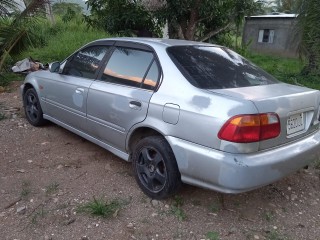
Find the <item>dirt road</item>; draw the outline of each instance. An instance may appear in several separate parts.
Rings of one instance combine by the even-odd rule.
[[[179,195],[164,201],[152,201],[139,190],[131,171],[131,164],[125,162],[101,148],[53,124],[38,128],[33,127],[27,123],[23,113],[21,101],[18,90],[19,82],[11,85],[11,92],[0,93],[0,156],[0,239],[38,240],[64,240],[137,239],[268,239],[272,240],[289,239],[301,239],[320,240],[320,170],[313,166],[306,170],[302,170],[276,183],[248,193],[236,195],[224,195],[191,186],[184,186]],[[98,217],[78,210],[87,203],[94,203],[94,198],[109,202],[114,200],[119,203],[118,210],[108,218]]]

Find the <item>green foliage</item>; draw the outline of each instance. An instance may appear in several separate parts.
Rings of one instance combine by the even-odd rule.
[[[184,211],[181,207],[172,206],[171,211],[172,214],[176,216],[179,221],[184,221],[186,218],[187,217]]]
[[[266,238],[268,240],[288,240],[288,238],[287,237],[280,234],[276,231],[273,230],[273,231],[268,232]]]
[[[11,17],[7,17],[1,20],[0,25],[0,70],[2,70],[6,60],[11,54],[21,50],[23,48],[32,43],[30,38],[31,34],[31,30],[34,28],[34,24],[39,20],[38,16],[42,16],[43,8],[44,4],[48,4],[48,0],[32,0],[22,12],[17,12]],[[0,1],[0,7],[2,4]]]
[[[0,112],[0,121],[5,120],[3,119],[7,119],[6,118],[5,114],[4,114]]]
[[[95,216],[100,216],[106,218],[117,215],[118,212],[121,208],[123,204],[118,200],[116,200],[116,199],[109,202],[104,201],[103,199],[99,199],[93,198],[93,200],[79,207],[78,210],[79,212],[83,212],[88,213]]]
[[[95,28],[102,29],[112,34],[131,35],[136,35],[140,32],[149,32],[155,35],[161,35],[161,30],[160,26],[154,17],[152,13],[145,8],[140,1],[120,0],[88,0],[87,4],[91,9],[91,16],[85,16],[85,20],[89,26]]]
[[[81,12],[82,14],[82,7],[79,5],[75,3],[74,3],[60,2],[62,3],[57,3],[53,4],[52,9],[53,13],[57,16],[60,16],[63,22],[66,23],[70,22],[73,19],[82,17]]]
[[[306,66],[303,70],[302,73],[306,75],[320,75],[320,30],[319,26],[320,18],[320,7],[319,0],[299,0],[298,18],[297,31],[298,34],[301,35],[301,43],[299,49],[300,55],[305,56],[308,62]]]
[[[44,44],[37,44],[31,47],[26,50],[15,56],[15,61],[17,61],[30,56],[44,63],[49,62],[58,61],[62,61],[80,47],[89,42],[97,39],[109,37],[111,36],[102,31],[88,29],[86,25],[78,18],[72,20],[65,25],[61,19],[57,17],[55,25],[49,28],[44,27],[49,24],[47,21],[39,22],[36,35],[44,38]]]
[[[304,64],[305,63],[298,59],[285,58],[265,55],[259,54],[251,54],[246,57],[254,63],[275,77],[279,80],[290,84],[301,85],[315,89],[320,90],[320,79],[319,75],[313,74],[315,75],[307,75],[301,74]]]
[[[314,163],[314,168],[318,170],[320,170],[320,159],[319,158],[315,160]]]
[[[274,219],[274,215],[273,212],[269,211],[265,211],[264,214],[264,216],[265,220],[269,222],[273,220]]]
[[[59,3],[56,3],[52,5],[52,10],[54,14],[54,15],[61,16],[61,17],[67,14],[67,12],[71,10],[72,12],[80,14],[82,11],[82,7],[79,5],[75,3],[72,3],[63,2]]]
[[[294,13],[296,8],[297,2],[297,0],[274,0],[273,3],[274,3],[272,9],[275,12]]]
[[[6,16],[9,12],[9,8],[11,10],[16,10],[18,5],[17,3],[11,0],[0,0],[0,17]]]
[[[164,22],[168,20],[169,26],[169,32],[170,38],[180,38],[190,40],[197,40],[206,41],[218,34],[230,28],[232,24],[240,25],[245,15],[250,13],[255,7],[257,5],[255,1],[251,0],[247,0],[235,1],[231,0],[219,1],[205,0],[201,1],[197,0],[167,0],[163,7],[158,12],[158,20]]]
[[[22,189],[20,194],[22,198],[27,198],[31,192],[31,183],[28,181],[24,181],[22,184]]]
[[[221,205],[218,203],[214,203],[216,202],[212,203],[209,207],[210,212],[215,213],[216,213],[221,209]]]
[[[175,196],[174,199],[174,203],[172,205],[171,209],[171,213],[176,216],[179,221],[184,221],[187,217],[184,210],[182,208],[184,201],[182,197],[180,196]]]
[[[45,187],[45,193],[48,195],[55,193],[58,189],[59,185],[58,183],[54,182],[49,185]]]
[[[218,232],[213,231],[209,231],[208,233],[207,231],[206,237],[207,239],[212,240],[219,240],[220,239],[219,234]]]

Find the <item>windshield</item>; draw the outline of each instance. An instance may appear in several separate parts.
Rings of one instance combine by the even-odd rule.
[[[238,54],[231,50],[223,47],[207,46],[174,46],[167,49],[169,56],[191,84],[199,88],[206,89],[213,89],[234,88],[245,87],[278,83],[278,81],[273,77]]]

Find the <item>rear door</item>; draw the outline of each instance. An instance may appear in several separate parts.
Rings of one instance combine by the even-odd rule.
[[[50,116],[81,131],[86,131],[86,103],[89,86],[92,84],[98,73],[98,69],[102,60],[106,55],[111,46],[105,45],[91,45],[93,46],[88,46],[78,51],[67,60],[62,70],[62,73],[52,73],[52,77],[46,81],[44,83],[46,95],[45,99],[46,103],[46,113]]]
[[[147,114],[150,99],[156,87],[160,77],[160,68],[155,55],[151,48],[147,46],[133,43],[117,42],[113,48],[112,53],[106,64],[102,68],[97,80],[91,86],[89,90],[87,102],[87,115],[89,131],[92,136],[120,150],[125,150],[125,141],[128,130],[135,124],[144,120]]]

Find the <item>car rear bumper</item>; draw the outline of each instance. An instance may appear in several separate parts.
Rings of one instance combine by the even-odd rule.
[[[256,153],[246,154],[232,154],[205,147],[197,144],[173,137],[167,136],[166,138],[172,148],[176,158],[181,175],[182,181],[186,183],[226,193],[238,193],[247,191],[269,184],[286,176],[309,164],[313,160],[320,157],[320,130],[301,140],[288,144]]]

